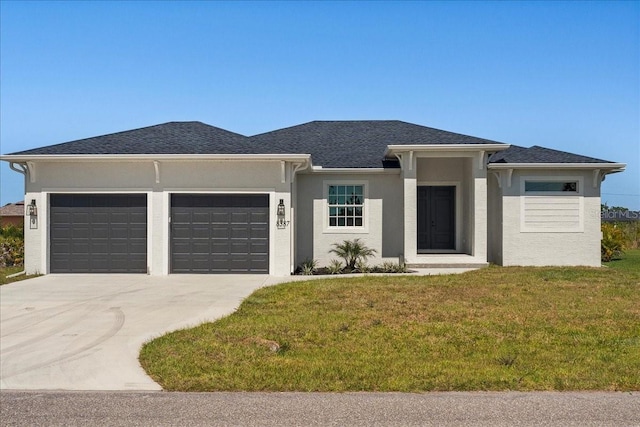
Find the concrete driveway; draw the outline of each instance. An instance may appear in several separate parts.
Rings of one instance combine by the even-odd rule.
[[[0,286],[0,389],[125,390],[161,390],[160,386],[148,377],[138,363],[139,349],[144,342],[167,332],[219,318],[233,312],[244,298],[258,288],[278,281],[266,275],[175,275],[160,277],[141,275],[75,275],[48,275],[7,285]]]

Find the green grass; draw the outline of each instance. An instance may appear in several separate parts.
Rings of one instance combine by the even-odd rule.
[[[625,250],[624,253],[620,259],[611,261],[603,264],[609,267],[618,270],[623,271],[627,271],[632,272],[640,269],[640,249],[632,249],[630,250]]]
[[[408,392],[458,390],[640,390],[640,265],[634,262],[631,268],[509,268],[493,267],[460,275],[421,277],[397,276],[320,280],[284,284],[258,290],[243,302],[236,313],[219,321],[166,335],[146,344],[139,359],[147,372],[167,390],[208,391],[403,391]]]
[[[0,268],[0,285],[3,285],[35,277],[39,275],[23,275],[12,278],[6,278],[10,275],[19,272],[23,270],[22,265],[17,267],[12,267]]]

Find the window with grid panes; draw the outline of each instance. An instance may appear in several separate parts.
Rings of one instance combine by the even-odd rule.
[[[328,192],[329,227],[362,227],[363,223],[364,185],[329,185]]]

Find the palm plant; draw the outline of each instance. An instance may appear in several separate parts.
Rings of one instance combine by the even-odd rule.
[[[376,250],[368,247],[357,238],[353,240],[346,240],[341,243],[334,243],[333,248],[329,252],[334,254],[341,258],[345,261],[346,269],[352,272],[355,268],[357,262],[365,262],[367,258],[375,254]]]

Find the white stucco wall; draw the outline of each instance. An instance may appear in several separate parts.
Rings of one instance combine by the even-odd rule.
[[[150,274],[159,275],[169,273],[169,207],[171,193],[260,193],[269,195],[271,212],[270,249],[270,273],[276,275],[289,275],[292,262],[291,244],[291,226],[279,230],[275,225],[275,212],[278,201],[283,198],[287,211],[287,220],[291,220],[291,167],[286,163],[283,181],[281,161],[233,161],[229,160],[211,161],[175,161],[164,160],[158,163],[158,177],[153,161],[70,161],[36,162],[33,179],[27,179],[26,200],[36,199],[39,212],[37,229],[27,226],[25,232],[25,268],[28,273],[45,273],[49,272],[48,259],[48,195],[54,193],[147,193],[148,211],[148,269]]]
[[[557,170],[553,171],[531,170],[514,170],[511,179],[511,186],[508,185],[506,174],[503,172],[502,187],[504,196],[502,202],[503,233],[502,240],[502,264],[507,266],[512,265],[551,266],[555,265],[600,266],[600,241],[601,237],[600,226],[600,182],[594,188],[592,171],[585,170]],[[523,207],[522,198],[522,183],[524,177],[531,177],[572,180],[578,178],[582,184],[578,195],[582,200],[582,214],[583,226],[581,231],[551,232],[538,232],[524,231],[522,224]]]
[[[398,262],[403,250],[403,183],[398,173],[348,174],[301,174],[296,177],[297,195],[296,229],[297,265],[306,259],[314,259],[318,261],[319,266],[324,266],[337,257],[329,252],[333,244],[359,238],[369,247],[376,250],[376,256],[368,260],[368,265],[375,265],[387,259]],[[365,227],[360,230],[349,230],[329,229],[326,224],[326,215],[325,186],[329,183],[363,183],[365,187]]]

